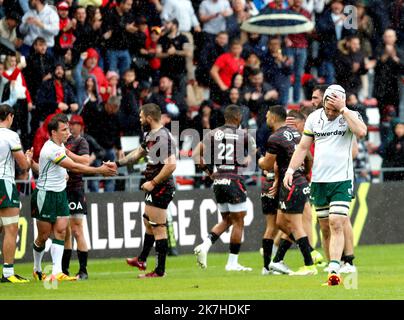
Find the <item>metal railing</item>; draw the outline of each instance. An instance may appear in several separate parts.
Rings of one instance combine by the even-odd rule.
[[[84,183],[85,192],[91,192],[88,185],[90,181],[107,181],[111,180],[118,181],[125,181],[125,191],[138,191],[139,189],[141,180],[144,179],[144,175],[137,172],[131,174],[115,176],[113,177],[103,177],[99,176],[89,177],[83,177]],[[380,168],[379,172],[378,181],[373,179],[372,183],[379,183],[384,182],[384,174],[392,172],[404,172],[404,168]],[[30,194],[32,190],[30,180],[15,180],[20,186],[20,191],[25,194]],[[261,171],[256,172],[251,172],[247,175],[247,179],[251,179],[256,178],[254,185],[261,186],[261,179],[258,178],[261,177]],[[197,178],[206,177],[206,173],[196,173],[192,175],[177,175],[177,177],[193,178]],[[358,173],[364,170],[358,169],[354,171]]]

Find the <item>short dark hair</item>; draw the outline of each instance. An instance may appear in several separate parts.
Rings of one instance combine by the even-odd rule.
[[[0,121],[5,121],[7,117],[9,114],[13,114],[14,116],[14,110],[10,105],[6,104],[1,104],[0,107]]]
[[[300,120],[304,120],[306,119],[305,115],[301,112],[297,110],[290,110],[287,114],[288,117],[293,117]]]
[[[35,39],[33,43],[33,46],[37,45],[39,43],[45,43],[46,45],[46,40],[42,37],[39,37],[35,38]]]
[[[272,106],[269,108],[269,112],[276,115],[279,119],[281,121],[285,121],[287,116],[287,113],[285,107],[280,105],[274,105],[276,106]]]
[[[231,104],[227,106],[224,111],[224,117],[226,122],[229,121],[237,121],[240,119],[241,115],[241,110],[240,106],[233,104]]]
[[[156,104],[152,103],[148,103],[148,104],[143,105],[140,110],[143,112],[146,117],[149,116],[155,121],[160,121],[161,117],[161,108]]]
[[[315,85],[313,89],[313,92],[317,90],[318,90],[323,94],[324,94],[326,90],[329,86],[330,85],[324,84],[317,84],[319,85]]]
[[[65,114],[61,113],[59,113],[52,117],[48,124],[48,128],[47,129],[50,136],[52,135],[52,131],[57,131],[59,127],[59,123],[61,122],[62,123],[68,124],[68,118]]]
[[[238,45],[242,46],[242,43],[240,39],[238,38],[233,39],[230,43],[230,47],[235,46],[233,45]]]

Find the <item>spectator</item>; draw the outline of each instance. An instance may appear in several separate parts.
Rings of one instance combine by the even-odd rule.
[[[199,16],[200,20],[203,24],[203,29],[205,41],[203,42],[207,45],[209,43],[214,43],[215,37],[218,33],[222,31],[226,31],[226,18],[232,14],[232,10],[228,0],[203,0],[199,8]]]
[[[394,137],[392,141],[388,144],[383,159],[383,168],[404,168],[404,122],[401,121],[396,124],[393,129],[394,131]],[[404,181],[404,171],[398,171],[396,172],[388,172],[384,173],[384,181]]]
[[[201,50],[200,56],[196,71],[196,78],[199,83],[203,86],[209,87],[212,83],[210,75],[210,71],[217,58],[221,55],[228,51],[228,43],[229,39],[228,35],[226,31],[222,31],[217,34],[213,43],[207,43]]]
[[[287,9],[289,4],[288,5],[288,1],[282,0],[273,0],[273,1],[268,3],[268,7],[272,9],[279,10]]]
[[[396,47],[396,32],[391,29],[387,29],[384,34],[383,38],[384,44],[384,48],[379,52],[375,69],[373,95],[378,101],[381,118],[384,118],[383,111],[386,105],[393,105],[396,110],[396,114],[398,117],[399,95],[399,81],[401,80],[401,76],[404,72],[404,52]]]
[[[107,90],[108,98],[111,96],[117,96],[118,94],[119,75],[119,74],[114,71],[108,71],[106,75],[107,80],[108,82],[108,86]]]
[[[108,70],[119,72],[120,76],[130,67],[131,60],[129,51],[128,34],[132,34],[136,32],[137,28],[135,25],[134,18],[130,13],[133,1],[131,0],[116,0],[117,5],[105,15],[102,26],[104,39],[106,39],[106,56],[108,64]]]
[[[250,83],[252,83],[245,88],[245,93],[244,98],[251,112],[258,116],[258,124],[261,125],[266,122],[266,115],[269,105],[275,105],[278,99],[278,93],[271,85],[264,81],[264,77],[263,72],[259,69],[255,69],[253,73],[250,75],[251,81],[250,79]]]
[[[122,130],[122,134],[125,136],[140,136],[142,132],[141,127],[139,116],[139,107],[137,99],[137,92],[136,92],[138,84],[136,80],[136,74],[134,69],[130,69],[125,72],[122,80],[121,89],[122,98],[119,112],[120,126]]]
[[[153,94],[151,88],[151,83],[146,81],[142,81],[139,83],[138,90],[138,95],[139,95],[138,99],[139,107],[150,102],[152,98]]]
[[[151,0],[147,1],[141,0],[134,0],[133,3],[132,12],[137,13],[139,13],[147,18],[148,23],[150,27],[157,26],[161,26],[162,24],[160,17],[160,15],[163,9],[163,7],[160,0]]]
[[[186,120],[187,106],[183,94],[178,91],[174,86],[173,80],[166,76],[161,76],[159,84],[159,90],[157,93],[153,93],[151,97],[149,102],[154,103],[160,106],[162,115],[163,123],[167,125],[173,120],[178,120],[180,123],[180,129],[184,127],[187,121]]]
[[[222,107],[222,113],[223,111],[227,105],[232,104],[239,106],[241,109],[241,113],[242,117],[241,124],[240,124],[242,128],[247,129],[249,125],[250,114],[250,110],[249,109],[245,104],[241,93],[239,88],[233,87],[229,89],[229,95],[225,103]]]
[[[359,36],[353,35],[340,42],[338,46],[339,48],[335,61],[336,79],[337,83],[341,85],[345,90],[358,96],[360,90],[362,85],[361,76],[367,73],[369,69],[375,68],[376,60],[369,61],[365,61],[365,56],[361,49]]]
[[[241,30],[240,27],[243,22],[247,20],[251,16],[247,8],[246,4],[246,0],[231,0],[232,8],[233,12],[230,16],[226,17],[226,29],[229,35],[230,42],[231,41],[236,38],[240,38],[241,34]]]
[[[181,34],[178,29],[179,25],[177,20],[173,19],[172,21],[168,21],[166,24],[167,33],[161,37],[158,44],[156,57],[161,59],[161,76],[168,76],[172,77],[182,94],[185,94],[186,80],[186,58],[192,55],[191,49],[189,45],[189,42],[186,36]]]
[[[262,61],[268,53],[268,49],[267,45],[268,41],[268,36],[259,34],[257,33],[248,33],[247,36],[247,40],[245,43],[244,42],[242,55],[245,60],[251,53],[253,53]]]
[[[229,52],[225,53],[218,57],[210,71],[210,74],[214,82],[211,93],[213,101],[220,104],[223,98],[227,96],[227,91],[230,87],[233,76],[237,73],[243,74],[244,70],[245,62],[243,58],[241,58],[242,46],[240,40],[236,39],[231,43]]]
[[[9,12],[5,17],[0,20],[0,37],[5,39],[13,43],[17,48],[21,46],[22,42],[20,41],[22,40],[17,37],[17,27],[20,22],[21,18],[16,12]]]
[[[250,84],[250,75],[257,69],[261,69],[261,61],[257,55],[254,53],[252,52],[247,56],[244,70],[243,75],[246,80],[246,84]]]
[[[64,66],[60,64],[56,64],[52,79],[46,81],[42,83],[37,93],[36,104],[38,111],[40,121],[43,121],[49,114],[65,112],[64,113],[76,112],[79,107],[72,87],[65,79],[65,71]]]
[[[35,131],[35,135],[33,141],[32,148],[33,146],[33,160],[38,163],[39,161],[40,152],[44,144],[49,140],[48,125],[48,124],[52,118],[55,114],[51,114],[46,117],[46,118],[40,127]]]
[[[55,44],[54,38],[59,32],[59,17],[55,10],[45,3],[45,0],[29,0],[30,6],[30,10],[24,14],[21,25],[19,27],[21,34],[24,35],[23,46],[19,49],[24,56],[29,56],[31,47],[34,41],[37,37],[41,37],[45,39],[49,52],[52,52]]]
[[[375,31],[372,18],[366,13],[366,7],[362,1],[358,1],[356,4],[357,9],[358,25],[358,34],[360,41],[360,45],[366,57],[373,57],[373,52],[371,42],[374,36]]]
[[[286,46],[286,53],[288,57],[292,58],[293,64],[294,81],[293,86],[293,103],[299,103],[301,98],[301,78],[303,74],[307,59],[308,37],[306,33],[301,33],[299,34],[293,34],[289,35],[285,38]],[[312,18],[309,12],[302,8],[302,0],[294,0],[290,8],[291,10],[308,18],[308,19]]]
[[[11,83],[13,83],[17,94],[16,96],[17,100],[14,106],[15,114],[13,123],[11,128],[19,134],[22,144],[26,151],[29,147],[32,141],[29,137],[29,113],[33,110],[33,105],[31,97],[26,84],[25,79],[21,71],[26,65],[24,60],[20,60],[20,56],[8,55],[6,58],[4,65],[4,71],[2,75],[5,78]]]
[[[88,36],[88,41],[86,49],[89,48],[95,48],[99,52],[102,45],[102,16],[100,8],[94,7],[89,5],[86,9],[86,23],[90,28]],[[83,52],[83,50],[78,52]]]
[[[74,14],[74,18],[72,19],[72,23],[74,27],[74,35],[76,39],[74,46],[77,52],[81,53],[85,51],[90,48],[93,41],[92,37],[91,26],[87,19],[87,13],[85,7],[79,6],[75,8]]]
[[[191,32],[193,28],[194,32],[201,32],[200,24],[196,15],[194,9],[190,0],[166,0],[163,6],[163,10],[161,16],[164,21],[170,21],[174,19],[178,20],[178,30],[187,37],[189,45],[189,49],[190,53],[186,58],[186,62],[187,76],[188,80],[195,79],[193,67],[194,38]]]
[[[116,96],[111,96],[104,105],[104,108],[97,114],[97,118],[95,120],[97,124],[97,129],[92,133],[88,131],[89,134],[93,136],[98,143],[105,149],[105,156],[103,161],[109,161],[113,162],[117,159],[121,159],[124,155],[122,150],[120,138],[120,126],[118,114],[121,100]],[[115,192],[115,180],[106,180],[104,186],[104,192]],[[98,166],[101,165],[100,160],[94,161],[94,166]],[[92,191],[98,192],[98,186],[95,185]]]
[[[150,41],[146,41],[145,46],[144,52],[140,52],[146,57],[147,57],[151,71],[151,76],[153,83],[157,83],[160,76],[161,60],[156,56],[157,54],[157,48],[158,44],[161,34],[161,28],[157,26],[155,26],[151,28],[150,39]]]
[[[290,76],[292,72],[292,61],[285,55],[283,55],[281,47],[281,39],[278,37],[272,37],[268,43],[269,53],[262,63],[262,69],[266,78],[265,78],[268,83],[276,89],[279,95],[279,103],[286,106],[288,104],[290,83]]]
[[[321,65],[319,69],[319,76],[324,77],[326,84],[332,84],[335,80],[335,69],[333,63],[333,58],[337,53],[337,43],[347,36],[353,34],[353,30],[344,24],[347,18],[343,12],[344,6],[343,0],[332,0],[330,10],[325,11],[320,17],[316,25],[316,28],[320,43],[319,52],[319,57],[321,61]]]
[[[83,117],[85,124],[86,122],[85,132],[92,136],[96,134],[99,126],[98,119],[102,109],[102,100],[98,92],[97,82],[94,76],[90,75],[85,81],[85,95],[83,101],[81,112],[81,116]]]
[[[59,17],[59,33],[56,39],[55,48],[59,52],[64,49],[72,48],[75,41],[74,30],[75,24],[72,19],[69,18],[69,5],[65,0],[57,5],[57,10]]]

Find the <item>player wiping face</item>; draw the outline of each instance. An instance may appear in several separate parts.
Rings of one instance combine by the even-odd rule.
[[[324,110],[328,120],[331,121],[335,120],[340,114],[340,110],[345,107],[345,100],[341,97],[333,93],[333,94],[330,95],[326,97],[324,104]]]

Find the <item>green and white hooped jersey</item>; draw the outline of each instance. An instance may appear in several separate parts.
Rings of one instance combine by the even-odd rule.
[[[305,123],[304,134],[314,138],[315,145],[314,160],[312,171],[312,182],[339,182],[353,179],[353,169],[352,148],[355,137],[348,125],[344,117],[340,114],[334,121],[329,121],[325,114],[324,109],[322,108],[315,111],[309,115]],[[359,119],[363,120],[357,111],[350,111],[356,113]]]
[[[0,179],[7,180],[15,184],[15,165],[14,158],[12,153],[18,151],[22,150],[20,139],[17,133],[9,129],[5,128],[0,128]]]
[[[62,160],[66,158],[65,148],[63,144],[60,146],[56,144],[51,140],[48,140],[44,145],[40,152],[39,165],[39,176],[37,184],[37,190],[60,192],[65,190],[67,182],[66,180],[67,170],[62,167],[58,165]]]

